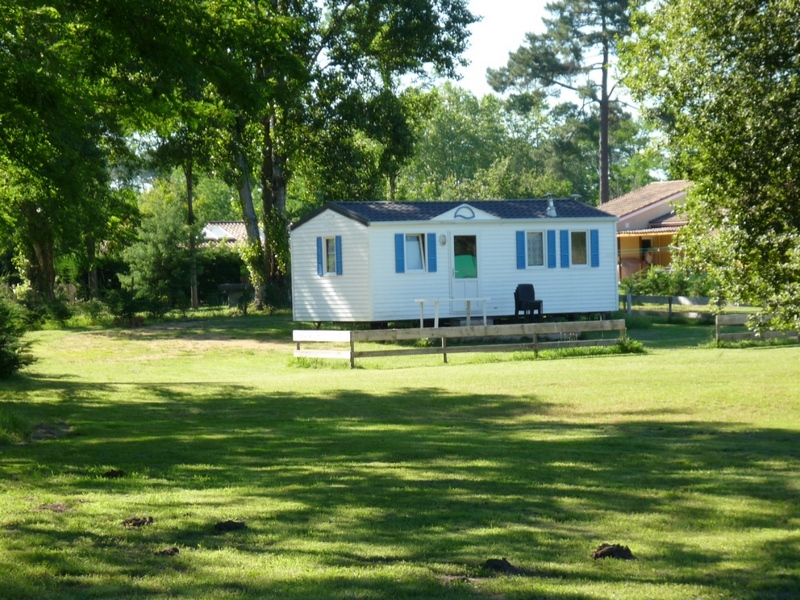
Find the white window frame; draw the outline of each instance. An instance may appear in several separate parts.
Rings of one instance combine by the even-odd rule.
[[[405,272],[420,273],[427,271],[426,235],[422,233],[406,233],[404,236],[404,250]],[[417,239],[419,254],[419,264],[422,266],[411,267],[411,262],[409,259],[409,239]]]
[[[590,250],[589,246],[590,242],[590,236],[588,230],[570,230],[570,266],[583,267],[588,267],[590,264]],[[577,262],[575,259],[575,234],[579,234],[583,235],[584,243],[584,262]]]
[[[546,267],[546,237],[544,231],[525,231],[525,259],[526,269],[531,268],[537,269]],[[540,247],[541,253],[539,257],[541,261],[540,264],[531,264],[530,260],[531,256],[531,252],[530,237],[532,234],[539,235],[541,242]]]
[[[334,236],[329,237],[323,237],[323,243],[324,275],[337,275],[336,266],[336,240]]]

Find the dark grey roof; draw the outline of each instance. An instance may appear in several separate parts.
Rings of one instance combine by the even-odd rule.
[[[502,219],[513,219],[526,220],[542,218],[548,218],[546,214],[548,199],[526,199],[521,200],[442,201],[392,202],[331,202],[313,212],[291,226],[295,229],[324,211],[331,210],[366,225],[378,222],[428,221],[448,211],[464,204]],[[558,218],[614,218],[609,214],[571,198],[553,200]]]

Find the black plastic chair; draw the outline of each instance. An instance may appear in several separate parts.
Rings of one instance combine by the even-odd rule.
[[[519,284],[514,292],[515,306],[515,317],[521,313],[525,316],[526,321],[531,322],[535,314],[538,314],[538,318],[541,319],[543,312],[543,300],[536,300],[534,286],[531,284]]]

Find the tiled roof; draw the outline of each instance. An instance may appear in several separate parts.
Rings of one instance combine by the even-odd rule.
[[[203,233],[206,240],[210,240],[218,241],[222,240],[229,241],[242,241],[247,239],[247,232],[244,222],[240,221],[220,221],[218,222],[210,222],[206,223],[203,229]]]
[[[329,209],[367,225],[378,222],[428,221],[459,206],[466,205],[502,219],[531,219],[548,218],[546,213],[549,201],[545,199],[526,199],[522,200],[456,201],[384,202],[331,202],[292,225],[293,230],[322,212]],[[610,214],[571,198],[553,200],[558,218],[608,218]]]
[[[624,216],[651,205],[670,198],[692,186],[692,181],[682,180],[672,180],[661,182],[654,182],[644,187],[609,201],[600,207],[603,211],[618,217]]]

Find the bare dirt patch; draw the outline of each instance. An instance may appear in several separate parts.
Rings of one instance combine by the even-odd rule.
[[[29,437],[29,442],[37,442],[58,439],[74,433],[74,429],[67,423],[63,421],[58,421],[54,423],[40,423],[35,426]]]
[[[118,469],[111,469],[104,472],[101,476],[107,479],[115,479],[125,477],[126,475],[125,471]]]
[[[524,573],[523,570],[510,563],[504,556],[503,558],[499,559],[492,558],[485,561],[481,567],[483,570],[512,575],[519,575]]]
[[[153,523],[153,516],[147,516],[145,517],[132,517],[125,520],[121,523],[126,527],[142,527]]]
[[[228,521],[219,522],[214,525],[214,531],[217,533],[222,533],[242,530],[247,528],[244,522],[240,521],[226,520]]]
[[[37,509],[43,511],[49,511],[57,513],[64,513],[69,511],[70,509],[65,502],[54,502],[54,503],[38,505]]]
[[[609,544],[603,543],[596,550],[592,552],[592,558],[596,560],[598,559],[611,558],[623,560],[636,560],[636,558],[628,547],[617,544]]]
[[[131,356],[125,356],[125,351],[115,347],[114,355],[109,357],[115,360],[155,360],[175,357],[184,354],[201,354],[217,351],[227,351],[248,350],[285,352],[291,345],[291,340],[262,340],[251,338],[240,338],[229,336],[213,331],[193,331],[197,324],[190,326],[171,325],[163,327],[153,326],[141,329],[94,332],[88,332],[76,335],[71,343],[80,344],[80,338],[84,337],[84,347],[96,349],[98,339],[103,337],[129,340],[131,342],[147,341],[152,349],[145,357],[133,351]]]

